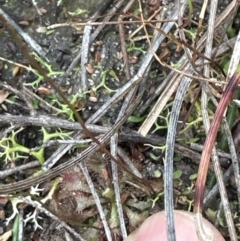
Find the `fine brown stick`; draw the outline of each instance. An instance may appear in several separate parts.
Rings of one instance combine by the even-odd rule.
[[[232,99],[233,97],[234,92],[236,89],[239,81],[240,75],[240,68],[238,68],[237,72],[231,78],[224,91],[216,110],[215,114],[208,133],[205,142],[204,147],[201,158],[199,168],[198,175],[196,183],[196,186],[194,202],[194,212],[197,213],[202,213],[202,208],[204,193],[204,189],[206,181],[206,178],[210,160],[211,154],[218,130],[224,114],[228,105]]]

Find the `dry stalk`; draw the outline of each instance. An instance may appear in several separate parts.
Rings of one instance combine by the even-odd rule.
[[[119,187],[118,168],[116,164],[112,161],[111,160],[112,173],[115,196],[115,199],[117,207],[120,224],[121,233],[123,238],[127,238],[127,233],[124,216],[123,214],[123,210],[121,202],[121,196]],[[125,41],[124,27],[121,23],[122,19],[122,15],[120,15],[118,19],[119,23],[119,31],[121,44],[121,48],[125,67],[125,71],[127,79],[131,78],[130,70],[128,62],[128,58],[127,53]],[[123,117],[131,101],[132,101],[137,89],[136,85],[128,94],[125,99],[117,118],[116,122]],[[116,133],[111,137],[110,142],[111,154],[116,158],[118,158],[117,150],[118,148],[118,133]],[[131,0],[123,10],[124,15],[127,11],[128,11],[134,2],[135,1]]]

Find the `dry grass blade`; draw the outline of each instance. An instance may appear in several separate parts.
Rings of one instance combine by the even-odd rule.
[[[123,213],[123,209],[121,201],[120,186],[118,174],[118,168],[116,164],[112,160],[111,164],[112,168],[113,182],[115,195],[115,199],[118,211],[118,216],[120,224],[121,234],[123,238],[127,238],[127,231],[124,217]],[[128,62],[128,58],[125,41],[124,26],[120,23],[119,24],[119,31],[121,42],[121,48],[123,56],[125,68],[125,71],[127,79],[131,78],[130,70]],[[117,121],[123,117],[127,109],[127,108],[133,99],[136,93],[137,87],[134,87],[128,94],[121,108],[120,113],[119,113],[116,121]],[[110,142],[111,154],[116,158],[118,158],[118,152],[117,154],[118,144],[118,133],[115,133],[111,138]],[[134,2],[135,1],[131,0],[124,9],[123,11],[124,15],[130,8]],[[121,14],[118,19],[118,21],[121,22],[123,18]]]
[[[94,187],[94,185],[87,168],[85,162],[86,161],[84,161],[79,164],[79,165],[82,171],[83,172],[86,179],[89,187],[94,198],[97,208],[103,224],[105,232],[107,239],[107,241],[112,241],[111,231],[107,222],[106,217],[104,213],[104,211],[100,201],[100,199]]]
[[[211,152],[213,148],[218,129],[224,113],[228,105],[232,98],[235,89],[238,83],[240,74],[238,69],[238,71],[230,80],[225,90],[217,108],[214,118],[209,129],[201,159],[196,185],[195,198],[194,211],[197,217],[197,228],[199,236],[203,241],[207,235],[202,231],[201,222],[202,204],[203,200],[205,183],[206,183],[206,178]],[[224,184],[219,181],[220,188],[222,188],[221,193],[223,199],[226,204],[227,201],[226,196],[227,198],[226,192],[222,192],[225,188]],[[231,215],[230,209],[225,207],[225,216],[229,215],[229,223],[233,222]],[[236,237],[234,226],[229,226],[229,229],[233,229],[231,234],[234,241]],[[218,172],[216,175],[220,175]],[[216,163],[213,164],[216,165]]]
[[[173,206],[173,163],[174,149],[173,147],[175,143],[175,139],[177,128],[178,119],[182,103],[186,92],[191,82],[191,79],[185,77],[182,81],[178,89],[175,99],[170,118],[169,126],[166,143],[166,147],[164,171],[165,171],[164,182],[165,197],[164,199],[166,215],[167,215],[167,220],[168,236],[169,240],[173,240],[177,239],[173,236],[175,233],[174,229],[173,211],[174,207]]]
[[[140,133],[144,136],[146,135],[159,115],[159,114],[169,99],[175,91],[179,83],[179,81],[175,80],[171,80],[171,83],[168,84],[172,87],[169,89],[165,92],[165,91],[167,88],[164,90],[165,94],[164,92],[165,100],[161,99],[161,103],[160,103],[159,99],[148,116],[144,122],[139,129],[139,133]],[[167,34],[171,29],[174,25],[174,24],[175,23],[171,22],[163,25],[162,30]],[[177,8],[173,10],[172,15],[170,18],[171,19],[177,18],[179,9],[178,10]],[[150,48],[150,49],[155,57],[159,59],[156,55],[156,54],[149,40]],[[184,10],[186,7],[186,0],[181,6],[181,11],[185,11]],[[162,42],[165,38],[165,36],[162,36],[160,35]]]
[[[232,157],[234,173],[235,180],[237,187],[238,198],[239,204],[240,206],[240,182],[239,163],[238,165],[236,150],[235,150],[233,141],[232,136],[229,129],[226,125],[224,125],[226,130],[227,130],[228,136],[227,134],[230,152]],[[239,66],[240,60],[240,50],[239,52],[240,46],[240,31],[239,31],[236,42],[233,52],[235,54],[233,54],[230,62],[229,69],[227,77],[228,78],[233,75],[236,71],[238,64]]]
[[[89,52],[90,42],[90,38],[92,27],[90,26],[86,26],[84,29],[82,44],[81,53],[81,81],[80,88],[82,92],[86,92],[88,89],[87,76],[87,72],[86,65],[88,62]],[[77,86],[78,88],[78,85]]]

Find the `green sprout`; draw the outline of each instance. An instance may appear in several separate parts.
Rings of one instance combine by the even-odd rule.
[[[166,123],[163,125],[159,125],[156,120],[155,123],[155,129],[151,132],[153,133],[157,131],[157,130],[166,129],[167,129],[169,125],[170,112],[167,108],[167,115],[165,116],[161,115],[159,116],[160,120],[164,120],[162,121]]]
[[[172,67],[176,69],[179,69],[181,67],[181,63],[180,62],[176,62],[176,63],[171,62],[170,64],[171,66]]]
[[[154,155],[156,154],[150,153],[149,154],[152,160],[153,158],[154,161],[158,161],[159,159],[162,155],[162,154],[158,156]],[[165,147],[161,149],[164,153],[166,146],[163,146]],[[152,147],[154,148],[153,145]]]
[[[186,35],[189,39],[193,41],[194,40],[195,40],[197,33],[197,28],[191,28],[187,29],[183,29],[186,34]],[[175,24],[178,29],[178,26],[175,22]]]
[[[19,239],[19,230],[20,216],[21,215],[17,214],[14,220],[13,229],[13,241],[18,241]]]
[[[149,146],[153,148],[153,149],[157,149],[162,151],[163,153],[165,151],[166,147],[166,145],[160,146],[155,146],[150,144],[146,144],[144,145]]]
[[[62,75],[65,73],[62,71],[56,71],[52,70],[52,66],[48,64],[41,58],[36,54],[34,52],[35,58],[41,65],[47,69],[47,75],[48,77]],[[29,69],[32,72],[37,76],[37,79],[31,83],[25,83],[26,86],[32,86],[33,88],[37,87],[42,80],[44,80],[44,77],[38,73],[38,71],[34,69],[30,66]]]
[[[202,117],[197,117],[196,119],[189,123],[186,123],[186,127],[179,133],[184,133],[191,127],[199,123],[202,123]]]
[[[173,179],[179,179],[181,177],[182,173],[182,171],[181,170],[177,170],[175,171],[174,171],[173,175]]]
[[[152,201],[152,208],[154,208],[156,204],[156,203],[159,199],[161,197],[164,195],[164,191],[162,192],[157,193],[157,194],[154,198],[150,198],[150,201]]]
[[[25,153],[29,154],[30,153],[30,149],[24,146],[23,146],[16,142],[16,136],[19,132],[23,130],[23,128],[21,128],[17,131],[12,131],[11,136],[9,137],[2,138],[1,142],[0,140],[0,145],[1,149],[3,149],[0,154],[0,157],[2,157],[4,158],[4,162],[13,161],[17,160],[19,158],[24,158],[27,156],[23,156],[19,153]]]
[[[61,182],[62,180],[60,179],[63,179],[59,177],[55,179],[53,185],[52,184],[51,188],[46,197],[44,197],[41,201],[41,203],[45,204],[48,200],[52,200],[53,198],[54,193]]]
[[[195,180],[197,176],[197,173],[193,174],[188,178],[191,180],[191,185],[187,187],[186,188],[181,194],[179,197],[179,202],[182,204],[188,204],[188,211],[190,211],[194,201],[192,198],[192,200],[186,197],[188,196],[192,196],[193,190],[195,187],[195,183],[194,179]]]
[[[184,33],[185,32],[187,37],[191,40],[193,41],[196,37],[197,32],[197,28],[192,28],[188,29],[184,29]]]
[[[56,138],[62,138],[60,139],[70,138],[70,135],[73,133],[71,132],[67,132],[57,131],[53,133],[51,133],[47,132],[45,128],[43,127],[42,126],[43,136],[43,143],[47,142],[49,140]]]
[[[73,16],[77,16],[87,12],[87,10],[78,8],[79,9],[77,9],[73,12],[68,12],[69,15]]]
[[[74,113],[70,107],[66,104],[61,103],[61,102],[56,99],[55,98],[52,102],[54,103],[52,104],[57,103],[57,105],[61,108],[57,108],[58,110],[56,114],[56,115],[61,114],[66,114],[68,116],[69,120],[75,121],[74,120]],[[71,101],[70,99],[70,104],[73,105],[75,104],[79,96],[78,92],[77,94],[73,95]]]
[[[182,204],[188,204],[188,210],[190,213],[191,209],[191,208],[193,204],[194,200],[193,199],[191,200],[189,199],[185,196],[180,196],[179,199]]]
[[[69,139],[72,132],[68,132],[56,131],[53,133],[48,133],[44,127],[42,127],[43,137],[43,143],[45,143],[49,140],[57,138],[63,139],[67,138]],[[30,151],[30,154],[34,156],[38,159],[41,164],[43,164],[45,160],[44,157],[44,148],[40,148],[40,149],[36,151],[34,150]]]
[[[20,144],[16,142],[16,136],[19,132],[23,130],[23,128],[21,128],[17,131],[12,131],[11,135],[8,137],[3,138],[0,142],[0,147],[2,150],[0,154],[0,158],[4,158],[3,161],[7,163],[9,161],[14,161],[20,158],[25,158],[27,157],[23,155],[20,153],[24,153],[33,156],[42,164],[43,164],[45,160],[44,155],[44,148],[40,148],[39,150],[31,150],[31,149]],[[42,127],[43,135],[43,142],[45,142],[51,139],[56,138],[58,137],[62,139],[68,137],[69,137],[72,132],[64,133],[66,132],[61,132],[49,133],[43,128]]]
[[[139,123],[143,121],[146,117],[147,116],[129,116],[128,118],[128,122],[137,123]]]
[[[116,92],[116,90],[113,90],[109,88],[106,84],[106,79],[108,75],[109,75],[115,79],[116,81],[120,81],[119,80],[115,72],[113,71],[115,70],[106,70],[102,72],[101,75],[101,82],[98,86],[93,88],[94,93],[95,92],[100,88],[102,87],[106,89],[109,93]]]
[[[147,52],[144,50],[144,46],[140,47],[136,47],[135,43],[136,42],[132,41],[131,40],[130,45],[127,49],[127,52],[131,52],[138,51],[144,54]]]

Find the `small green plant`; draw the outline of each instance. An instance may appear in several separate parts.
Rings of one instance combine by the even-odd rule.
[[[149,146],[153,148],[153,149],[157,149],[162,151],[163,153],[165,151],[166,147],[166,145],[160,146],[155,146],[150,144],[146,144],[144,145]],[[158,159],[158,157],[156,157],[153,153],[152,156],[154,160]]]
[[[168,113],[162,115],[160,114],[158,118],[155,122],[154,125],[155,125],[155,129],[151,132],[154,133],[159,130],[166,129],[168,128],[169,124],[170,112],[168,108],[168,106],[165,107],[167,108],[166,111]],[[162,154],[164,151],[165,153],[166,145],[159,146],[155,146],[150,144],[146,144],[144,145],[149,146],[153,148],[154,149],[155,149],[161,150]],[[153,153],[150,153],[150,154],[153,159],[154,160],[158,160],[159,158],[160,157],[156,157]]]
[[[56,104],[59,106],[55,108],[59,109],[58,110],[56,114],[57,115],[62,114],[66,114],[70,120],[74,121],[74,113],[67,104],[63,103],[62,103],[55,98],[52,101],[53,106],[55,104]],[[78,93],[76,94],[71,97],[70,104],[73,105],[75,104],[79,97],[79,94]]]
[[[140,123],[141,122],[147,117],[145,116],[140,117],[142,116],[129,116],[128,118],[128,122],[136,123]]]
[[[191,211],[191,209],[193,205],[194,200],[193,199],[191,200],[186,197],[187,196],[180,195],[179,200],[180,203],[183,204],[187,204],[188,206],[188,211]]]
[[[16,136],[19,132],[23,130],[23,128],[21,128],[17,131],[12,131],[11,135],[8,137],[2,138],[2,140],[0,142],[0,146],[2,150],[0,154],[0,156],[4,162],[13,161],[14,161],[20,158],[24,158],[27,157],[23,155],[23,153],[32,155],[35,156],[42,164],[44,161],[43,153],[41,150],[35,151],[31,153],[30,149],[16,142]]]
[[[129,45],[129,47],[127,47],[127,52],[133,52],[138,51],[144,54],[147,52],[144,50],[144,46],[140,47],[138,47],[135,45],[135,41],[131,41]]]
[[[116,81],[120,81],[119,80],[114,70],[106,70],[102,72],[101,75],[101,80],[100,84],[96,87],[94,87],[91,89],[95,92],[102,87],[106,89],[109,93],[116,92],[116,90],[113,90],[109,88],[106,84],[106,80],[107,76],[109,76],[113,77]]]
[[[151,198],[148,199],[151,201],[152,201],[152,208],[154,208],[156,204],[156,203],[159,199],[161,197],[164,195],[164,191],[162,192],[157,193],[157,195],[155,197]]]
[[[35,58],[42,66],[46,68],[47,72],[47,76],[52,77],[62,75],[65,73],[62,71],[56,71],[52,70],[52,66],[48,64],[36,54],[34,52]],[[30,87],[36,88],[39,84],[40,82],[44,80],[44,77],[38,73],[38,71],[34,69],[30,66],[28,69],[32,72],[37,76],[37,79],[31,83],[25,83],[26,86],[32,86]]]
[[[154,124],[155,124],[155,129],[151,132],[154,133],[159,130],[163,129],[167,129],[169,126],[170,111],[167,108],[167,112],[166,116],[162,115],[161,114],[157,120]],[[158,122],[159,120],[160,124]]]
[[[0,158],[2,158],[2,161],[6,162],[6,163],[10,161],[13,162],[20,158],[26,158],[26,156],[30,155],[35,157],[41,164],[43,164],[45,160],[44,155],[44,148],[41,148],[37,150],[33,150],[20,144],[16,141],[16,136],[19,132],[23,130],[23,128],[18,129],[20,130],[14,131],[14,129],[9,137],[4,137],[0,142],[1,153],[0,154]],[[70,132],[66,133],[61,131],[52,133],[48,133],[44,128],[42,128],[43,136],[43,143],[44,143],[51,139],[56,138],[69,138],[69,137],[72,132]]]
[[[73,12],[69,12],[68,11],[69,15],[73,16],[77,16],[87,12],[87,10],[78,8],[79,9],[77,9]]]
[[[191,28],[187,29],[184,29],[184,33],[185,32],[187,37],[191,40],[194,41],[196,37],[197,33],[197,28]]]

